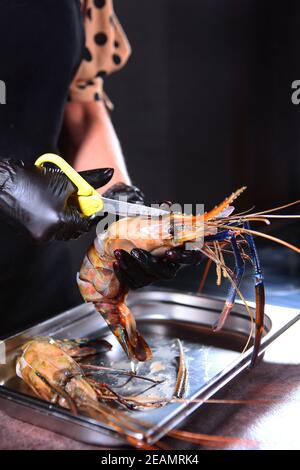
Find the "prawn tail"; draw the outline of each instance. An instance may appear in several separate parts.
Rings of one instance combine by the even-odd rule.
[[[129,353],[129,357],[130,357],[137,360],[138,361],[143,362],[151,359],[152,357],[152,353],[151,349],[145,340],[140,334],[137,330],[136,335],[136,343],[134,347],[130,342],[128,347]]]
[[[137,330],[135,320],[131,311],[123,302],[116,303],[112,301],[110,302],[107,300],[95,303],[96,310],[97,309],[107,323],[112,332],[117,338],[120,344],[130,359],[135,359],[142,362],[149,360],[152,356],[152,351],[147,343]]]

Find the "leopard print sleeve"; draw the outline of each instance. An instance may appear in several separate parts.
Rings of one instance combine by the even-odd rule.
[[[83,102],[98,101],[103,100],[110,109],[112,105],[103,90],[103,80],[105,76],[123,67],[127,61],[131,53],[131,49],[126,36],[115,14],[112,0],[81,0],[82,4],[82,11],[85,30],[86,42],[82,61],[77,73],[70,87],[69,96],[69,101]]]

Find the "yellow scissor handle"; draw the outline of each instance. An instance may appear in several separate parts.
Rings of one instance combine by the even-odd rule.
[[[104,205],[101,197],[93,187],[83,178],[61,157],[55,154],[49,153],[43,155],[36,160],[35,165],[42,168],[45,163],[50,163],[54,164],[63,171],[63,172],[77,188],[77,194],[79,207],[82,214],[86,216],[90,216],[94,214],[103,210]]]

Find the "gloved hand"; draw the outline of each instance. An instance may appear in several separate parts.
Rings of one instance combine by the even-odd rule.
[[[144,203],[145,197],[143,193],[140,189],[135,186],[130,185],[126,185],[125,183],[120,182],[111,186],[103,195],[104,197],[112,199],[117,199],[121,198],[127,202],[131,203],[142,204]]]
[[[159,280],[169,280],[174,278],[180,266],[178,263],[174,263],[170,261],[165,257],[154,256],[149,252],[145,250],[135,248],[129,253],[124,250],[115,250],[114,254],[116,259],[114,266],[114,270],[117,277],[121,283],[130,289],[136,289],[150,284]]]
[[[129,253],[124,250],[115,250],[114,254],[116,259],[114,266],[115,273],[121,283],[131,289],[136,289],[160,280],[172,280],[182,265],[196,265],[200,263],[203,257],[200,251],[194,250],[185,250],[184,247],[178,247],[167,251],[163,257],[154,256],[150,253],[144,250],[135,248]],[[114,199],[122,195],[122,197],[128,195],[128,202],[144,204],[144,195],[141,190],[133,186],[128,186],[122,183],[117,183],[106,192],[104,196]],[[164,204],[167,206],[172,204],[165,201]]]
[[[114,264],[114,271],[120,282],[131,289],[136,289],[150,284],[156,281],[163,280],[170,280],[174,278],[180,268],[184,265],[199,265],[203,258],[203,256],[199,250],[185,250],[184,247],[178,247],[167,251],[163,257],[154,256],[150,253],[144,250],[135,248],[129,253],[124,250],[115,250],[116,261]]]
[[[51,239],[66,240],[77,237],[90,230],[91,226],[99,220],[98,218],[86,217],[82,216],[79,211],[69,198],[77,190],[72,182],[60,171],[50,167],[38,168],[33,165],[25,165],[21,162],[14,162],[10,160],[1,160],[0,165],[0,213],[2,217],[6,218],[7,222],[15,227],[23,229],[37,242],[46,241]],[[95,188],[101,187],[108,183],[113,174],[113,169],[105,168],[79,173]]]

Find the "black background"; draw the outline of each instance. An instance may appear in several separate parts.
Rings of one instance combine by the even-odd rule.
[[[155,0],[150,1],[132,0],[114,0],[115,9],[133,47],[132,57],[124,69],[106,79],[106,89],[115,105],[113,120],[121,141],[133,181],[146,192],[149,202],[165,199],[187,203],[205,203],[207,209],[240,186],[247,185],[248,189],[237,205],[243,209],[254,204],[261,209],[299,198],[300,152],[300,107],[291,103],[291,82],[300,78],[300,1],[234,0]]]

